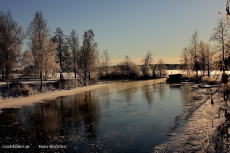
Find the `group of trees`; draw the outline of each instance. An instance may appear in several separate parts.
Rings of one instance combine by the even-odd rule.
[[[32,74],[40,78],[41,82],[40,88],[42,91],[42,81],[44,80],[43,76],[48,77],[48,75],[53,73],[60,72],[60,79],[63,79],[62,71],[71,71],[75,73],[75,79],[77,75],[82,76],[83,82],[89,81],[89,83],[94,76],[94,72],[98,65],[98,60],[99,60],[97,47],[97,43],[94,42],[94,35],[93,30],[89,29],[90,30],[84,32],[82,46],[79,45],[78,35],[76,34],[75,29],[71,31],[70,35],[65,36],[61,28],[57,28],[52,37],[49,29],[47,25],[47,21],[43,18],[42,12],[36,12],[25,33],[22,27],[19,26],[17,22],[13,20],[10,11],[6,12],[7,13],[0,11],[0,60],[1,62],[0,67],[1,77],[2,81],[6,81],[8,85],[9,77],[15,67],[20,65],[24,69],[24,73],[28,74]],[[28,39],[28,48],[22,54],[20,51],[23,44],[23,40],[27,37]]]
[[[197,30],[192,36],[190,41],[190,45],[189,45],[183,49],[181,56],[181,69],[185,71],[189,74],[193,71],[195,71],[197,77],[198,75],[198,71],[200,71],[202,75],[206,75],[210,76],[211,71],[216,70],[220,70],[224,72],[225,71],[229,69],[230,54],[229,50],[230,44],[230,37],[229,32],[230,24],[229,22],[224,20],[225,19],[219,19],[216,28],[214,28],[214,33],[210,36],[210,41],[217,42],[217,46],[212,46],[208,43],[203,42],[198,40],[198,34]]]
[[[16,65],[18,60],[18,55],[21,47],[23,43],[23,39],[25,38],[25,35],[23,30],[21,26],[19,26],[17,22],[14,21],[9,11],[5,13],[1,11],[0,12],[0,59],[1,65],[0,63],[0,68],[2,79],[6,81],[8,86],[8,83],[10,75],[10,74],[12,70]]]
[[[191,40],[191,44],[189,46],[184,48],[181,55],[181,69],[187,72],[187,74],[189,74],[193,71],[195,71],[197,77],[198,75],[198,71],[200,71],[204,76],[207,71],[207,75],[210,76],[211,70],[212,72],[216,68],[214,59],[216,58],[214,49],[207,43],[205,43],[202,41],[198,41],[198,32],[196,31],[192,36]]]
[[[132,79],[136,78],[137,79],[142,79],[140,78],[146,79],[151,78],[164,77],[166,74],[166,67],[164,62],[161,58],[156,64],[153,64],[153,59],[152,54],[151,52],[147,52],[146,56],[142,59],[142,65],[138,65],[131,61],[131,60],[128,55],[125,56],[125,60],[119,63],[115,66],[111,67],[106,64],[106,61],[110,61],[108,60],[110,59],[107,51],[104,51],[102,57],[103,55],[102,60],[100,68],[101,72],[100,74],[102,79],[104,76],[104,78],[121,79],[128,79],[126,78]]]
[[[152,77],[160,77],[165,76],[166,72],[166,67],[163,60],[161,59],[160,58],[157,64],[152,64],[153,60],[153,58],[151,52],[148,51],[146,55],[143,59],[142,62],[143,60],[143,65],[141,66],[141,70],[142,74],[144,77],[148,77],[152,75]]]
[[[24,74],[35,76],[41,80],[40,88],[42,91],[43,82],[49,75],[53,75],[57,72],[60,72],[60,80],[64,79],[63,72],[74,72],[74,77],[77,78],[86,85],[87,84],[95,80],[99,77],[104,78],[111,78],[115,76],[119,78],[136,78],[141,76],[150,77],[161,77],[165,72],[165,66],[162,59],[156,64],[152,64],[153,60],[152,55],[149,51],[144,59],[142,67],[137,65],[131,61],[128,55],[126,56],[124,61],[115,66],[111,66],[111,60],[107,49],[103,51],[100,60],[99,55],[99,51],[97,48],[97,44],[94,40],[94,32],[90,29],[84,32],[82,39],[82,45],[80,45],[78,36],[74,30],[71,31],[69,35],[65,35],[62,29],[58,27],[52,36],[47,25],[47,21],[44,18],[42,12],[36,12],[26,31],[13,20],[10,11],[6,12],[0,11],[0,69],[2,82],[3,81],[9,82],[10,75],[16,66],[22,68]],[[20,52],[25,38],[27,38],[27,48],[24,52]]]

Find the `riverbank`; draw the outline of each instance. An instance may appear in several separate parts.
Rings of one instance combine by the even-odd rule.
[[[114,85],[112,84],[127,82],[125,81],[100,81],[96,83],[95,84],[82,87],[78,87],[73,89],[67,90],[61,90],[49,91],[44,93],[40,93],[35,95],[31,95],[24,97],[14,97],[4,98],[0,98],[0,110],[4,108],[18,108],[24,106],[29,106],[34,104],[35,103],[39,102],[43,102],[46,100],[51,100],[56,98],[60,96],[64,96],[71,95],[81,92],[93,90],[99,88],[110,85]],[[163,79],[156,79],[141,81],[143,82],[147,82],[151,81],[156,80],[160,82],[165,82],[165,78],[161,78]],[[28,82],[26,83],[30,83],[32,82]],[[4,85],[3,83],[2,85]]]
[[[99,82],[93,85],[90,85],[82,87],[78,87],[73,89],[67,90],[61,90],[49,91],[45,93],[41,93],[24,97],[11,97],[3,99],[4,98],[0,98],[0,109],[7,108],[19,108],[19,107],[32,105],[35,103],[40,102],[44,102],[45,100],[49,100],[57,98],[55,97],[71,95],[77,93],[91,90],[105,86],[114,84],[117,83],[113,81],[109,81],[107,82]]]
[[[196,85],[192,87],[193,101],[186,105],[182,114],[176,117],[175,122],[175,127],[172,128],[172,133],[168,135],[169,137],[169,141],[154,148],[152,152],[228,152],[230,151],[227,147],[227,142],[225,138],[225,134],[222,129],[224,129],[228,131],[228,127],[225,125],[226,121],[225,114],[223,110],[228,108],[226,107],[226,103],[223,98],[221,88],[217,87],[212,87],[212,93],[214,93],[211,98],[211,93],[210,88],[198,88]],[[213,98],[213,104],[210,102]]]

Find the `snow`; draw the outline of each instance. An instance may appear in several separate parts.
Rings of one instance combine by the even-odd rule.
[[[219,112],[220,108],[225,108],[225,102],[222,97],[221,90],[219,87],[213,87],[211,92],[216,93],[212,97],[214,102],[214,106],[211,103],[210,89],[206,88],[198,88],[196,84],[192,89],[193,97],[193,101],[186,105],[182,114],[177,117],[175,121],[175,128],[172,133],[175,136],[170,137],[169,141],[165,143],[158,146],[154,147],[153,152],[207,152],[205,151],[211,152],[215,152],[215,143],[214,138],[216,137],[216,133],[217,129],[221,124],[225,122],[225,118],[223,114],[219,116]]]
[[[43,94],[43,93],[26,97],[19,97],[21,98],[15,97],[11,97],[7,99],[4,99],[0,98],[0,110],[4,108],[19,108],[23,106],[29,106],[34,104],[35,103],[39,102],[43,102],[46,100],[51,100],[57,98],[55,97],[63,96],[72,95],[80,92],[92,90],[98,88],[109,85],[110,85],[116,82],[109,81],[111,82],[99,82],[96,84],[83,87],[79,87],[74,89],[68,90],[61,90],[51,91]],[[6,84],[1,82],[0,87],[4,86]],[[30,82],[25,82],[28,83],[32,83]],[[23,83],[25,83],[24,81]]]

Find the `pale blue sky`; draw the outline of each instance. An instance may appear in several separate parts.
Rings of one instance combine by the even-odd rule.
[[[125,59],[126,54],[138,64],[140,64],[142,59],[149,50],[153,53],[154,60],[155,64],[160,57],[167,63],[179,63],[179,57],[183,48],[187,46],[190,42],[190,38],[195,31],[198,30],[198,39],[208,43],[210,37],[216,24],[218,19],[226,16],[222,15],[217,15],[216,11],[219,11],[226,15],[225,7],[226,0],[0,0],[0,10],[6,11],[10,9],[13,17],[25,30],[33,18],[35,11],[42,11],[44,17],[47,21],[52,34],[58,26],[62,29],[67,36],[74,28],[78,34],[81,42],[81,40],[84,30],[93,29],[95,36],[95,40],[98,44],[99,51],[102,51],[107,48],[115,65],[117,61]]]

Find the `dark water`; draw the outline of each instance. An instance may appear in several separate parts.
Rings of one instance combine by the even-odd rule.
[[[0,115],[0,137],[1,151],[12,151],[44,152],[48,151],[55,152],[141,152],[150,152],[154,146],[158,145],[164,142],[170,137],[166,135],[171,133],[175,122],[175,117],[182,113],[183,106],[191,100],[190,86],[187,84],[180,86],[171,87],[167,84],[163,83],[157,84],[153,81],[147,82],[141,82],[123,83],[110,86],[65,97],[58,97],[57,99],[43,103],[38,103],[33,106],[25,107],[17,109],[3,109]]]

